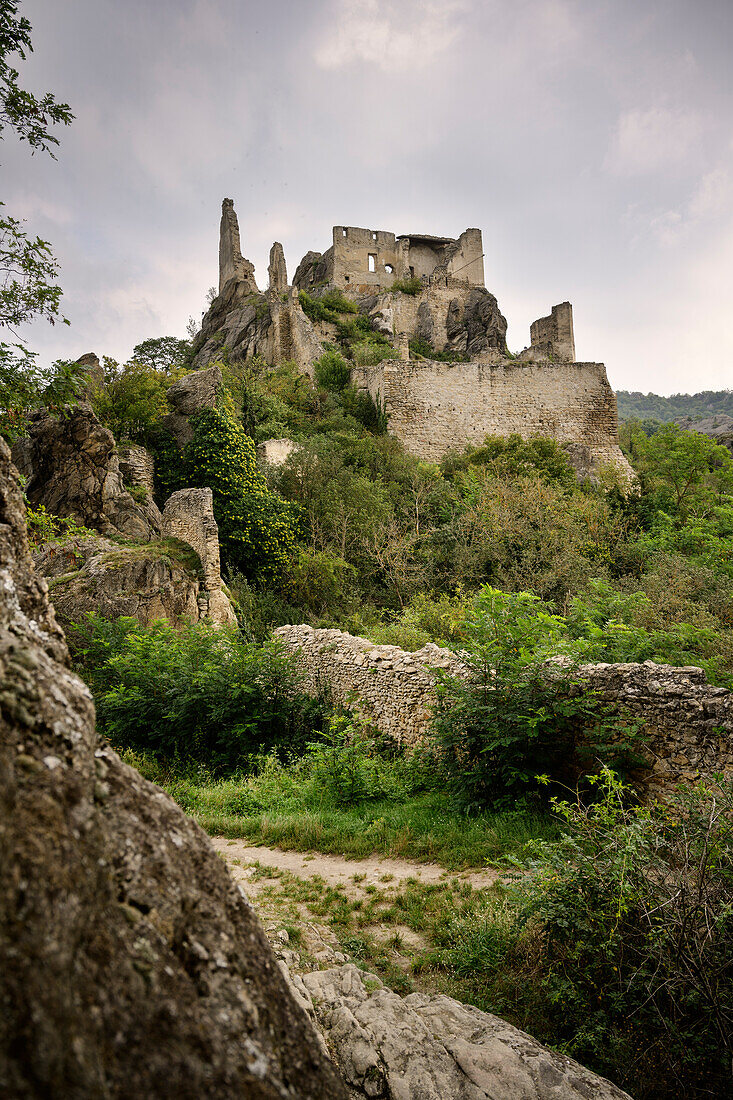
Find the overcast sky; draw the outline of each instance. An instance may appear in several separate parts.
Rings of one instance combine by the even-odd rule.
[[[217,282],[218,224],[222,197],[235,199],[244,254],[255,263],[259,287],[266,287],[268,249],[275,238],[283,243],[290,276],[304,251],[328,248],[333,223],[450,236],[476,225],[483,231],[486,282],[509,321],[508,344],[515,351],[528,345],[530,322],[561,300],[573,301],[578,359],[605,361],[613,387],[667,393],[733,387],[733,0],[38,0],[22,0],[21,10],[32,22],[35,53],[21,68],[23,81],[37,93],[49,89],[71,105],[77,120],[62,132],[57,163],[8,139],[0,150],[6,211],[28,220],[28,229],[51,241],[61,264],[64,308],[72,327],[35,324],[26,334],[45,360],[93,351],[123,359],[147,336],[184,335],[189,315],[201,320],[207,288]]]

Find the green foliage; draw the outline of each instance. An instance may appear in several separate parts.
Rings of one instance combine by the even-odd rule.
[[[190,366],[191,350],[191,341],[169,336],[147,339],[135,346],[131,358],[132,362],[143,365],[166,374],[178,376]]]
[[[532,987],[528,1026],[541,1039],[563,1047],[572,1056],[616,1081],[640,1100],[692,1098],[725,1094],[729,1085],[733,1034],[733,801],[732,789],[710,790],[701,785],[679,792],[671,807],[629,805],[628,792],[606,768],[594,781],[599,797],[588,806],[576,801],[554,803],[564,826],[561,840],[534,844],[534,856],[512,893],[516,916],[513,947],[493,968],[501,983],[512,968],[517,989],[529,981]]]
[[[103,424],[111,430],[117,441],[133,440],[145,443],[163,416],[167,413],[166,390],[173,379],[167,369],[158,369],[149,362],[132,360],[121,367],[111,359],[105,358],[105,375],[103,384],[92,388],[91,400],[95,413]]]
[[[293,507],[268,488],[257,466],[254,444],[230,410],[221,408],[203,410],[190,419],[195,432],[184,453],[181,471],[187,486],[211,488],[223,555],[228,566],[239,571],[249,579],[274,579],[286,571],[295,543],[295,517]]]
[[[523,438],[516,433],[506,437],[488,436],[480,447],[466,447],[462,453],[455,451],[449,453],[441,462],[441,469],[446,476],[453,478],[458,472],[468,470],[472,467],[485,467],[498,477],[518,478],[538,474],[548,483],[554,483],[567,489],[575,489],[577,482],[576,474],[566,454],[555,440],[541,437]]]
[[[435,738],[443,751],[449,787],[455,799],[468,809],[504,805],[538,792],[537,773],[548,775],[555,782],[574,778],[601,761],[624,766],[636,735],[594,697],[571,662],[551,672],[545,662],[547,657],[571,653],[564,619],[554,615],[535,597],[527,593],[511,595],[486,587],[474,601],[472,611],[464,626],[469,679],[441,673],[438,683],[438,704],[434,721]]]
[[[4,130],[9,127],[34,150],[46,151],[53,155],[51,147],[58,144],[58,140],[49,130],[54,125],[68,125],[74,117],[68,105],[57,101],[51,93],[45,93],[40,99],[19,86],[19,72],[9,63],[8,57],[15,54],[23,61],[33,49],[30,36],[32,28],[27,18],[18,15],[19,0],[4,0],[0,6],[0,137],[4,136]]]
[[[128,757],[129,761],[171,794],[182,807],[212,834],[248,838],[251,842],[275,845],[283,849],[314,850],[361,858],[375,854],[441,863],[446,868],[475,867],[519,852],[530,838],[555,835],[555,826],[548,816],[504,811],[468,817],[451,809],[444,796],[441,773],[433,753],[404,751],[371,736],[356,723],[339,718],[336,726],[345,735],[314,743],[300,756],[285,763],[273,754],[250,761],[247,773],[215,780],[207,770],[181,764],[166,770],[148,755]]]
[[[334,323],[339,322],[342,314],[358,314],[358,308],[355,303],[346,298],[339,290],[334,289],[318,297],[313,296],[304,290],[299,290],[299,303],[310,320],[314,322],[323,321]]]
[[[43,317],[52,323],[59,319],[66,321],[59,314],[62,290],[55,282],[58,276],[58,265],[51,251],[50,244],[39,237],[29,237],[18,220],[10,216],[0,217],[0,326],[14,328],[37,317]]]
[[[723,502],[723,496],[733,494],[733,457],[727,449],[709,437],[693,431],[686,431],[674,424],[666,424],[651,437],[639,432],[631,441],[631,452],[643,480],[646,491],[656,496],[659,509],[685,518],[691,511],[706,510]]]
[[[98,537],[97,532],[77,523],[73,518],[60,517],[46,511],[45,506],[41,505],[36,509],[27,508],[26,517],[29,543],[31,547],[39,546],[50,541],[64,541],[74,538]]]
[[[244,642],[237,631],[200,624],[176,631],[163,621],[145,630],[135,619],[119,619],[112,623],[94,616],[72,628],[72,639],[80,671],[94,692],[99,730],[117,746],[154,754],[158,758],[196,760],[215,770],[230,771],[245,767],[250,754],[276,749],[281,752],[301,751],[323,724],[322,706],[301,693],[294,665],[272,642],[262,647]]]
[[[669,397],[663,397],[652,393],[644,394],[638,392],[616,391],[619,420],[644,419],[666,422],[686,417],[707,417],[719,414],[733,415],[733,390],[728,389],[721,391],[705,391],[694,394],[675,394]]]
[[[317,382],[326,389],[336,391],[343,390],[350,382],[351,368],[341,354],[336,351],[327,351],[314,363],[314,371]]]
[[[86,388],[88,380],[87,369],[78,363],[60,360],[55,362],[50,369],[44,370],[35,366],[35,353],[30,353],[23,346],[0,343],[0,435],[11,443],[26,432],[28,412],[43,406],[60,415],[64,414],[65,407],[76,404]]]
[[[393,292],[403,293],[411,296],[415,296],[423,291],[424,285],[420,278],[414,276],[412,277],[395,280],[389,290]]]
[[[464,362],[468,359],[467,355],[455,351],[447,350],[439,352],[426,340],[422,338],[416,337],[409,340],[409,348],[412,356],[418,358],[425,358],[433,361],[448,362]]]

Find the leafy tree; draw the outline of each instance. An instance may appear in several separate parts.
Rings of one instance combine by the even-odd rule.
[[[61,290],[56,283],[58,268],[47,241],[29,236],[16,218],[3,214],[0,218],[0,328],[12,330],[40,315],[53,324],[59,317]],[[32,153],[42,150],[54,157],[53,148],[59,140],[50,130],[56,124],[68,125],[73,118],[69,105],[58,102],[50,92],[39,98],[19,85],[19,72],[9,61],[14,55],[23,61],[32,50],[30,21],[18,14],[19,0],[0,0],[0,140],[4,139],[6,129],[13,131],[20,140],[29,143]],[[16,338],[15,343],[0,342],[0,383],[4,412],[0,429],[4,435],[11,436],[16,431],[26,409],[39,403],[45,386],[53,382],[59,371],[44,379],[34,364],[34,355]],[[73,397],[78,388],[73,380],[66,396]],[[73,372],[66,370],[65,375],[69,380]]]
[[[252,439],[246,435],[231,409],[223,400],[220,408],[203,410],[191,418],[195,435],[186,448],[181,470],[185,486],[211,487],[224,559],[229,567],[239,570],[247,579],[272,580],[286,573],[295,545],[295,517],[293,507],[269,489],[257,466],[255,449]]]
[[[722,495],[733,493],[733,457],[727,449],[709,437],[693,431],[687,431],[674,424],[667,424],[651,437],[641,434],[634,437],[632,449],[647,489],[658,492],[662,507],[671,507],[674,513],[684,516],[690,511],[698,509],[709,510],[713,504],[720,503]]]
[[[170,375],[180,371],[187,367],[191,348],[191,341],[170,336],[146,339],[134,347],[131,358],[132,362],[139,364]]]
[[[101,422],[110,429],[117,440],[129,439],[146,442],[151,430],[168,410],[165,393],[172,379],[167,372],[157,369],[148,363],[133,360],[121,367],[113,360],[105,357],[105,375],[103,385],[94,387],[91,396],[92,405]]]

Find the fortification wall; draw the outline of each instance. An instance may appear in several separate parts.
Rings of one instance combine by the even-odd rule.
[[[642,664],[597,664],[582,666],[578,673],[605,703],[620,705],[632,716],[643,720],[643,731],[650,738],[644,750],[651,768],[646,784],[651,794],[662,794],[681,782],[691,782],[720,773],[733,779],[733,692],[709,685],[701,668],[678,668],[646,662]],[[398,743],[416,745],[427,733],[435,697],[433,669],[442,668],[458,676],[468,674],[458,655],[430,644],[414,654],[392,646],[377,646],[365,639],[335,630],[318,630],[303,625],[280,627],[274,634],[296,657],[306,675],[305,687],[313,693],[329,685],[335,702],[350,706]]]
[[[408,451],[430,461],[438,461],[449,449],[482,442],[487,434],[552,437],[575,448],[586,448],[590,468],[611,461],[631,477],[630,469],[618,445],[616,398],[608,383],[603,363],[531,363],[518,361],[450,363],[421,360],[406,362],[389,360],[372,367],[356,368],[352,373],[355,383],[367,389],[388,415],[389,432],[401,439]]]

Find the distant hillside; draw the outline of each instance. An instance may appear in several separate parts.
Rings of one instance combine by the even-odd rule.
[[[733,415],[733,389],[720,391],[705,391],[695,394],[676,394],[666,397],[650,393],[616,391],[619,420],[627,420],[632,418],[671,421],[686,418],[708,417],[723,414]]]

